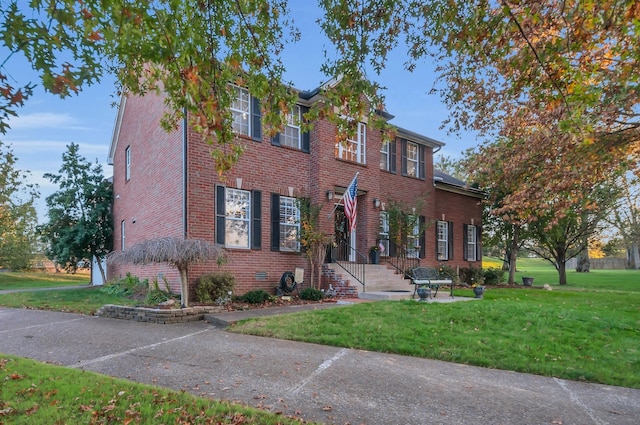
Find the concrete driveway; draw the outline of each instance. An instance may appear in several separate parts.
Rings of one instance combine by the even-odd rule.
[[[199,396],[231,400],[328,424],[480,424],[635,425],[640,422],[640,390],[583,383],[408,357],[241,335],[231,334],[204,322],[169,325],[159,325],[55,312],[0,308],[0,352],[179,390],[185,390]],[[283,324],[287,322],[287,315],[282,315]]]

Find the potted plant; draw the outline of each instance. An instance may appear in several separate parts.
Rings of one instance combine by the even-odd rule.
[[[370,258],[370,264],[379,264],[380,260],[380,247],[377,245],[371,247],[369,252]]]
[[[473,291],[475,295],[475,298],[479,298],[479,299],[483,298],[483,295],[485,290],[485,286],[480,284],[475,283],[471,285]]]

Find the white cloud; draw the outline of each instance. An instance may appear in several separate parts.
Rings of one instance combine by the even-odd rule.
[[[47,128],[73,130],[88,130],[89,128],[78,125],[78,121],[69,113],[38,112],[29,114],[21,115],[12,118],[7,121],[12,130],[29,130]]]

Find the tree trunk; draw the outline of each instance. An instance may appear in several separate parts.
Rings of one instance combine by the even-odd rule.
[[[557,266],[557,268],[559,276],[559,285],[567,285],[566,265],[566,261],[558,261]]]
[[[588,240],[589,234],[585,231],[582,240],[583,250],[577,255],[577,261],[576,272],[583,273],[588,273],[590,270],[590,261],[588,249]]]
[[[179,268],[179,272],[181,280],[181,304],[183,308],[185,308],[189,306],[189,301],[187,273],[187,269],[185,268]]]
[[[508,284],[513,285],[514,283],[516,268],[517,257],[519,241],[519,237],[520,225],[514,225],[514,229],[513,234],[512,241],[509,254],[509,269]]]
[[[633,242],[628,252],[628,264],[629,268],[634,269],[636,270],[640,268],[640,254],[639,247],[637,243]]]

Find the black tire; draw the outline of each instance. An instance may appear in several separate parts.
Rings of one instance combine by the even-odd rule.
[[[294,274],[292,272],[286,271],[288,272],[284,272],[280,280],[280,289],[285,293],[290,293],[294,291],[297,285]]]

